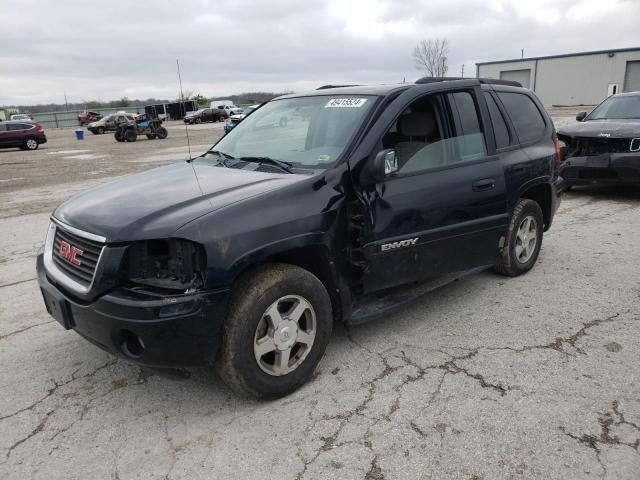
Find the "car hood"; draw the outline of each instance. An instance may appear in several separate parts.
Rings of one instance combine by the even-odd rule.
[[[307,175],[268,173],[233,169],[215,166],[207,161],[195,161],[191,163],[186,162],[162,167],[145,172],[126,176],[76,195],[57,208],[54,213],[55,218],[75,228],[105,237],[111,243],[172,236],[176,230],[193,220],[205,214],[305,179]]]
[[[640,137],[640,119],[616,120],[589,120],[582,122],[577,122],[558,128],[558,134],[574,137],[616,138],[627,138]]]

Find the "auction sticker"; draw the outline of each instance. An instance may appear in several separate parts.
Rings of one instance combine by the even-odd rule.
[[[368,100],[365,98],[336,98],[329,101],[325,106],[325,108],[343,108],[345,107],[350,108],[354,108],[361,107]]]

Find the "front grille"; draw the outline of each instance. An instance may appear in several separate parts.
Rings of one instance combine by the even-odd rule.
[[[54,263],[62,272],[74,280],[86,286],[91,284],[101,251],[104,245],[99,242],[81,237],[66,230],[59,226],[57,226],[54,239],[52,257]],[[80,250],[81,253],[76,250],[77,253],[74,258],[79,262],[79,265],[61,254],[66,250],[60,246],[65,242],[70,246]]]
[[[608,153],[622,153],[630,151],[631,141],[630,139],[606,138],[599,138],[579,137],[575,139],[575,151],[569,156],[595,156]]]

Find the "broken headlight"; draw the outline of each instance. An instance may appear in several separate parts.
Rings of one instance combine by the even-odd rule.
[[[202,245],[184,239],[160,239],[135,242],[129,246],[125,260],[124,277],[131,287],[140,287],[146,290],[151,290],[167,294],[186,293],[200,289],[204,286],[206,270],[206,254]]]

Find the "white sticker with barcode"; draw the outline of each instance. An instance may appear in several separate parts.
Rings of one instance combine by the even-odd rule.
[[[342,108],[346,107],[348,108],[361,107],[365,103],[367,99],[363,98],[334,98],[329,101],[325,106],[325,108]]]

